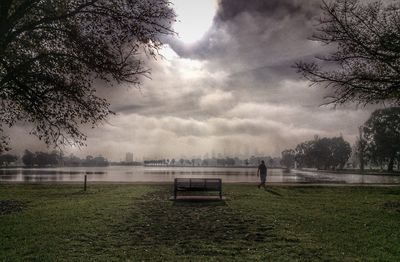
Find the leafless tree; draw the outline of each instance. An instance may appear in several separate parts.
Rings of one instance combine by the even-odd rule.
[[[371,104],[385,102],[399,105],[400,99],[400,3],[386,4],[379,2],[363,4],[358,0],[338,0],[334,1],[323,1],[321,6],[322,12],[317,28],[311,39],[333,47],[335,51],[325,56],[318,56],[319,63],[315,62],[298,62],[296,66],[299,72],[306,78],[311,81],[311,85],[317,85],[333,90],[333,95],[328,97],[327,103],[340,104],[353,101],[362,104]]]

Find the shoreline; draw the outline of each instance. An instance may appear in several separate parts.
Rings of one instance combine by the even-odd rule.
[[[365,175],[384,176],[400,176],[400,171],[396,171],[398,170],[392,172],[375,170],[365,170],[362,172],[359,170],[352,170],[348,169],[338,170],[329,170],[299,169],[292,169],[292,171],[309,172],[316,172],[325,174],[344,175]]]
[[[275,182],[271,182],[266,184],[266,186],[277,187],[400,187],[400,183],[395,184],[393,183],[313,183],[303,182],[293,183]],[[77,185],[82,184],[83,187],[83,181],[63,181],[59,182],[51,181],[33,182],[17,181],[0,181],[0,186],[3,185]],[[143,182],[139,181],[135,182],[128,182],[120,181],[122,182],[102,181],[88,181],[88,187],[91,185],[147,185],[155,186],[160,185],[173,185],[174,181],[166,182],[161,181],[153,182]],[[232,185],[255,186],[259,183],[258,182],[223,182],[223,185]]]
[[[117,167],[136,167],[151,168],[155,167],[170,168],[246,168],[251,169],[258,168],[258,166],[190,166],[168,165],[116,165],[109,165],[107,166],[41,166],[43,167],[37,166],[30,167],[24,166],[16,166],[0,167],[0,170],[15,169],[42,169],[63,168],[98,168]],[[268,169],[285,169],[287,168],[281,167],[268,167]]]

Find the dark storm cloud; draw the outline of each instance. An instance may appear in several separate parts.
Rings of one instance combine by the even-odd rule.
[[[261,101],[285,103],[297,102],[306,106],[322,104],[321,98],[330,93],[326,90],[316,90],[312,92],[301,90],[295,91],[296,86],[287,87],[287,80],[297,81],[301,79],[293,67],[296,61],[311,58],[320,53],[325,52],[327,49],[307,39],[314,29],[314,25],[319,14],[320,0],[303,1],[291,0],[273,0],[267,1],[255,0],[239,1],[220,0],[213,26],[199,43],[189,46],[177,41],[171,42],[171,47],[182,57],[207,61],[209,70],[224,70],[228,76],[220,88],[231,92],[242,101]],[[305,94],[298,101],[298,92]]]
[[[314,14],[309,7],[313,5],[317,1],[307,1],[299,0],[301,1],[279,0],[250,0],[234,0],[236,1],[228,0],[219,0],[219,7],[215,21],[230,21],[239,15],[244,12],[260,14],[266,16],[271,16],[280,19],[284,16],[289,15],[297,15],[300,13],[302,13],[310,19]]]
[[[303,1],[291,0],[270,0],[266,1],[258,0],[223,0],[219,1],[218,10],[214,19],[214,25],[203,39],[203,40],[191,46],[187,46],[176,40],[171,43],[172,48],[180,55],[186,57],[216,60],[222,60],[233,51],[236,53],[237,58],[244,58],[247,60],[258,60],[265,57],[270,54],[268,48],[278,45],[282,47],[289,45],[300,49],[299,42],[293,40],[300,34],[305,42],[311,31],[310,27],[313,20],[319,13],[319,9],[320,1],[316,0]],[[252,51],[260,51],[252,57]],[[252,61],[241,61],[246,63]],[[281,58],[285,58],[284,54]]]

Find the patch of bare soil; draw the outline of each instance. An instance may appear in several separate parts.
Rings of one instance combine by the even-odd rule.
[[[387,201],[389,202],[385,202],[384,205],[385,208],[395,210],[399,212],[400,212],[400,201]]]
[[[22,211],[24,206],[22,202],[17,201],[13,200],[0,200],[0,215],[3,215],[12,213],[16,212],[20,212]]]

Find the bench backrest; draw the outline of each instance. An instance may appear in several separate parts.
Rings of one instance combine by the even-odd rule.
[[[222,183],[221,179],[207,178],[175,178],[175,187],[179,189],[179,188],[183,189],[187,188],[188,189],[193,189],[197,188],[200,189],[219,190],[221,187]]]

